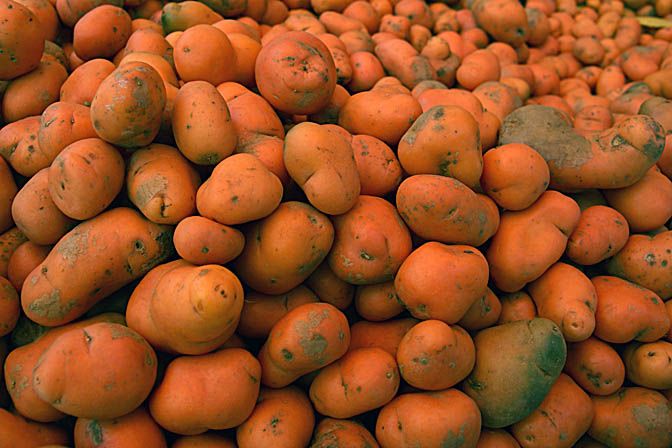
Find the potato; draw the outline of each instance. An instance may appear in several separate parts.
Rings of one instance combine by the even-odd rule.
[[[80,104],[60,101],[54,103],[45,109],[40,119],[40,126],[37,134],[40,151],[42,152],[47,160],[53,161],[61,151],[69,145],[79,140],[97,137],[92,125],[90,117],[90,108]]]
[[[64,149],[53,161],[48,172],[48,188],[53,202],[64,215],[77,220],[84,220],[92,218],[104,211],[112,202],[122,189],[125,171],[123,158],[117,149],[99,138],[89,138],[77,141]]]
[[[262,383],[266,386],[276,388],[284,387],[303,375],[319,369],[337,360],[346,353],[350,340],[349,326],[345,315],[332,305],[325,303],[306,303],[295,308],[276,322],[258,355],[262,370]]]
[[[259,363],[247,350],[236,348],[229,348],[205,355],[177,357],[166,366],[165,377],[152,393],[149,402],[150,413],[155,421],[163,428],[176,434],[191,435],[204,433],[209,429],[224,429],[233,428],[244,422],[252,413],[259,395],[261,371]]]
[[[17,291],[7,278],[0,276],[0,337],[7,335],[14,329],[18,320],[20,313],[20,300]]]
[[[276,175],[269,171],[258,158],[250,154],[235,154],[219,162],[209,178],[199,188],[196,197],[196,205],[200,214],[217,222],[224,225],[232,225],[241,224],[261,219],[271,215],[278,207],[283,197],[283,185]]]
[[[671,361],[672,355],[672,343],[660,339],[659,341],[646,343],[636,342],[632,342],[628,344],[623,352],[623,357],[627,379],[633,383],[640,386],[659,390],[672,389],[672,365]]]
[[[183,436],[176,439],[171,448],[238,448],[235,442],[228,438],[211,431],[200,435],[188,436]]]
[[[0,235],[0,276],[6,277],[9,261],[12,255],[19,246],[28,240],[26,236],[17,227],[13,227]]]
[[[399,186],[396,193],[396,206],[402,219],[415,234],[422,238],[448,244],[461,244],[480,246],[496,233],[499,223],[499,212],[497,206],[489,197],[476,193],[457,179],[433,174],[418,174],[407,177]]]
[[[10,80],[18,77],[38,67],[45,45],[45,37],[44,30],[35,14],[23,5],[10,0],[3,0],[0,4],[0,20],[3,24],[3,31],[0,35],[0,47],[3,51],[0,55],[0,80]]]
[[[350,447],[356,447],[363,443],[366,447],[379,448],[377,441],[369,431],[363,425],[351,420],[344,420],[328,418],[324,418],[315,429],[311,447],[314,448],[328,448],[336,440],[343,448]]]
[[[397,350],[402,339],[406,332],[420,321],[413,318],[401,318],[389,320],[382,322],[371,322],[364,320],[358,321],[351,326],[351,341],[347,351],[368,347],[376,347],[381,348],[396,357]]]
[[[243,250],[245,243],[244,235],[236,228],[225,226],[206,218],[199,216],[191,216],[181,220],[176,227],[173,236],[173,242],[178,255],[190,263],[198,265],[211,264],[225,264],[236,258]]]
[[[52,326],[65,324],[84,314],[97,302],[135,279],[139,278],[172,255],[172,229],[149,222],[134,210],[122,207],[110,210],[75,227],[58,242],[44,261],[30,273],[23,287],[21,298],[23,310],[30,319],[43,325]]]
[[[41,115],[48,106],[58,99],[61,87],[68,75],[66,69],[59,63],[46,60],[40,62],[37,68],[11,81],[4,93],[2,100],[2,116],[6,122],[13,122],[30,116]]]
[[[49,166],[53,159],[41,151],[39,147],[39,143],[37,139],[40,125],[40,116],[31,116],[14,122],[7,125],[0,129],[0,154],[16,172],[29,178],[42,169]]]
[[[394,281],[391,280],[386,282],[369,285],[361,285],[356,288],[354,300],[357,314],[368,321],[384,321],[396,316],[405,310],[399,299],[394,288]]]
[[[63,102],[68,102],[80,104],[89,107],[98,88],[105,78],[115,70],[115,65],[110,61],[103,59],[93,59],[84,63],[72,71],[61,87],[60,94],[60,100]]]
[[[476,401],[481,412],[484,425],[494,428],[501,428],[520,421],[532,413],[542,402],[561,372],[566,358],[566,345],[559,327],[549,320],[542,317],[499,325],[482,330],[473,338],[476,349],[476,361],[474,369],[463,384],[464,392]]]
[[[117,146],[125,148],[135,148],[149,145],[158,134],[166,101],[166,89],[158,72],[148,64],[141,62],[130,62],[119,67],[104,79],[98,88],[91,103],[91,119],[94,129],[100,138]]]
[[[471,7],[476,23],[486,31],[498,41],[504,42],[509,44],[515,48],[520,47],[528,38],[530,31],[525,10],[521,4],[517,2],[509,0],[477,0],[471,3]]]
[[[44,260],[52,247],[37,245],[31,241],[27,241],[19,246],[10,258],[7,268],[7,278],[15,289],[20,293],[23,283],[31,271]]]
[[[69,442],[70,437],[67,431],[60,426],[41,423],[31,422],[19,415],[14,414],[5,409],[0,409],[0,437],[7,446],[26,446],[45,447],[45,444],[65,444]]]
[[[151,221],[160,224],[177,224],[183,219],[194,214],[196,210],[196,193],[200,183],[200,176],[194,167],[182,156],[178,150],[170,146],[158,144],[154,144],[133,152],[127,167],[126,185],[130,201]]]
[[[264,219],[250,223],[243,228],[246,244],[240,256],[234,260],[233,265],[235,271],[243,283],[257,291],[266,294],[282,294],[301,284],[325,259],[332,245],[334,238],[334,227],[327,217],[308,204],[296,201],[282,202],[273,213]]]
[[[628,223],[624,216],[615,209],[602,205],[594,205],[583,209],[578,223],[568,240],[566,254],[571,261],[583,265],[593,265],[605,260],[613,255],[618,254],[628,241],[629,233]]]
[[[156,267],[145,276],[135,289],[129,300],[126,312],[127,325],[143,336],[156,348],[164,352],[197,355],[209,352],[220,346],[233,335],[238,323],[243,305],[244,295],[242,285],[236,276],[227,268],[217,265],[194,266],[183,260],[177,260]]]
[[[185,2],[169,2],[164,5],[161,11],[161,24],[166,35],[176,31],[183,31],[198,24],[213,24],[223,19],[222,16],[203,3],[196,1],[189,1]]]
[[[522,143],[530,146],[542,155],[549,165],[550,173],[550,187],[564,191],[591,188],[604,188],[609,189],[626,187],[638,181],[655,163],[661,156],[664,145],[664,134],[659,124],[647,116],[639,115],[629,117],[607,130],[589,135],[585,137],[574,132],[562,112],[545,106],[530,105],[519,108],[508,116],[500,127],[499,144]]]
[[[335,215],[343,214],[355,206],[361,188],[352,147],[349,141],[336,135],[330,128],[312,123],[306,122],[295,126],[286,134],[284,146],[284,161],[287,171],[292,178],[302,189],[313,206],[324,213]]]
[[[11,211],[15,197],[19,191],[16,184],[10,168],[3,158],[0,158],[0,232],[3,232],[9,229],[12,225],[14,221],[13,220]]]
[[[420,319],[437,319],[449,324],[454,324],[462,318],[473,303],[485,294],[488,280],[488,265],[483,255],[475,247],[463,245],[447,245],[432,241],[424,244],[413,251],[404,261],[396,274],[394,286],[399,298],[411,315]]]
[[[131,34],[131,17],[124,9],[111,5],[101,5],[92,9],[79,19],[73,28],[73,48],[78,57],[85,61],[97,58],[112,58],[118,51],[122,50]]]
[[[74,433],[75,445],[82,448],[111,448],[115,446],[125,446],[129,448],[137,448],[150,447],[163,448],[167,447],[165,438],[160,428],[153,420],[146,409],[141,406],[131,413],[116,419],[101,421],[83,418],[78,418],[75,424]]]
[[[44,352],[34,368],[32,382],[37,396],[59,410],[67,414],[96,420],[117,418],[134,410],[148,397],[156,379],[157,369],[157,360],[155,352],[147,342],[134,331],[120,324],[100,322],[78,329],[73,329],[62,334]]]

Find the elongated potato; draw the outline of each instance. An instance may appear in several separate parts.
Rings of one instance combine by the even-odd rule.
[[[623,384],[625,376],[625,369],[622,359],[613,347],[595,337],[591,337],[581,342],[568,344],[567,360],[564,369],[584,390],[592,395],[609,395],[617,391]]]
[[[222,225],[207,218],[199,216],[191,216],[181,220],[176,227],[173,237],[173,242],[178,255],[193,264],[201,265],[208,264],[225,264],[236,258],[243,250],[245,243],[245,239],[241,231],[235,228]]]
[[[29,318],[43,325],[54,326],[70,322],[83,314],[101,299],[141,276],[173,254],[172,229],[152,223],[132,209],[122,207],[110,210],[77,226],[58,242],[44,261],[30,273],[23,287],[21,298],[23,310]]]

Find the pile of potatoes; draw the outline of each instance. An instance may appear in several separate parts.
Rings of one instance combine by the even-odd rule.
[[[669,448],[672,444],[672,13],[671,0],[393,0],[0,0],[0,366],[0,448],[190,448],[510,448]]]

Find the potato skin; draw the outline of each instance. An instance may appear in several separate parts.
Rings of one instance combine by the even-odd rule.
[[[564,369],[585,391],[592,395],[609,395],[617,391],[623,384],[625,376],[625,369],[622,359],[613,347],[595,337],[591,337],[581,342],[568,344],[567,360]]]
[[[66,444],[70,441],[70,436],[65,429],[57,425],[50,425],[42,423],[31,422],[19,415],[14,414],[5,409],[0,409],[0,437],[7,446],[34,446],[38,447],[47,446],[44,444]]]
[[[9,261],[12,255],[19,246],[28,240],[26,236],[17,227],[13,227],[2,234],[0,234],[0,276],[6,277]]]
[[[117,146],[125,148],[132,148],[146,146],[152,143],[159,131],[166,102],[166,90],[163,81],[157,71],[146,63],[133,61],[125,64],[116,69],[102,81],[93,98],[91,105],[91,119],[94,129],[100,138]]]
[[[201,434],[210,429],[227,429],[240,425],[252,414],[259,393],[261,372],[259,363],[248,351],[237,348],[231,348],[204,355],[178,357],[167,366],[164,378],[152,393],[149,402],[150,413],[154,419],[162,428],[175,433],[185,435]],[[198,385],[197,391],[193,388]]]
[[[371,433],[362,425],[354,421],[328,418],[325,418],[316,426],[312,442],[311,448],[329,448],[335,439],[344,447],[356,447],[363,443],[365,447],[379,448],[378,443]]]
[[[147,341],[132,330],[120,324],[100,322],[82,328],[68,331],[59,336],[43,354],[33,370],[33,386],[38,397],[66,414],[92,419],[110,419],[119,417],[136,409],[149,395],[156,379],[157,371],[157,359],[154,351]]]
[[[77,419],[74,430],[74,440],[77,447],[82,448],[119,448],[123,447],[134,448],[152,447],[159,448],[167,447],[164,435],[160,428],[152,419],[145,407],[141,406],[131,413],[115,419],[101,421],[83,418]]]
[[[61,101],[54,103],[45,109],[40,118],[40,126],[37,137],[40,149],[49,161],[53,161],[62,150],[69,145],[79,140],[97,137],[92,125],[90,117],[90,108],[80,104]]]
[[[19,190],[18,189],[14,179],[10,168],[4,159],[0,158],[0,232],[3,232],[7,230],[12,226],[13,222],[11,210],[12,209],[13,201]]]
[[[173,229],[152,223],[144,218],[134,210],[122,207],[110,210],[75,227],[58,242],[44,261],[29,274],[21,294],[23,310],[30,319],[43,325],[54,326],[70,322],[83,314],[101,299],[144,274],[170,256],[173,251],[171,239]],[[119,225],[120,221],[124,223],[123,230]]]
[[[648,343],[634,342],[629,343],[623,352],[623,358],[625,366],[627,378],[634,384],[651,389],[662,390],[672,389],[672,366],[670,362],[672,355],[672,343],[663,340]]]
[[[567,246],[566,255],[573,261],[582,265],[594,265],[611,257],[618,254],[628,241],[629,233],[629,225],[624,216],[615,209],[602,205],[593,205],[582,210],[579,222],[569,238]]]
[[[14,329],[19,318],[20,312],[20,300],[17,291],[7,278],[0,276],[0,337],[7,335]]]
[[[245,239],[241,231],[235,228],[223,225],[202,216],[190,216],[181,220],[176,227],[173,237],[173,242],[178,255],[193,264],[199,265],[210,264],[225,264],[236,258],[243,250],[245,243]]]
[[[9,0],[1,0],[0,5],[0,20],[3,24],[3,29],[0,35],[0,49],[4,50],[0,56],[0,81],[10,80],[37,68],[45,46],[45,36],[39,21],[33,12],[23,5]]]
[[[261,293],[274,295],[285,293],[302,283],[319,265],[326,257],[332,245],[334,237],[334,229],[330,220],[316,209],[306,203],[295,201],[282,202],[273,213],[264,219],[252,222],[243,227],[246,243],[242,253],[233,263],[234,270],[244,284]]]

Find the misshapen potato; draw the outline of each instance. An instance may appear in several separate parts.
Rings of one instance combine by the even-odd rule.
[[[583,265],[594,265],[620,252],[627,242],[629,234],[629,228],[627,220],[615,209],[602,205],[595,205],[583,209],[578,223],[568,240],[566,254],[573,262]]]
[[[66,414],[92,419],[110,419],[119,417],[136,409],[149,395],[156,379],[157,369],[157,359],[154,351],[147,341],[132,330],[120,324],[101,322],[65,332],[56,339],[43,354],[33,370],[32,383],[38,397]]]
[[[464,392],[475,400],[480,409],[484,425],[495,428],[501,428],[517,422],[531,414],[542,402],[561,372],[566,358],[566,345],[560,330],[552,321],[542,318],[534,318],[491,327],[480,331],[474,338],[476,350],[476,363],[474,369],[463,384]]]
[[[491,277],[497,287],[506,292],[514,292],[520,290],[525,284],[538,278],[554,263],[559,260],[565,250],[569,236],[579,221],[580,209],[574,200],[556,191],[545,191],[531,207],[521,211],[503,212],[498,230],[492,239],[486,255],[490,268]]]
[[[202,434],[209,429],[226,429],[238,426],[250,416],[254,408],[259,394],[261,371],[259,363],[248,351],[238,348],[231,348],[204,355],[178,357],[167,366],[163,380],[153,391],[149,401],[149,409],[154,420],[163,428],[174,433],[186,435]]]
[[[529,145],[542,155],[549,165],[550,173],[550,187],[566,191],[590,188],[604,188],[609,189],[626,187],[638,181],[656,162],[662,154],[664,146],[664,133],[660,125],[648,116],[637,115],[626,118],[611,128],[585,137],[574,132],[564,114],[556,109],[537,105],[529,105],[520,108],[510,114],[504,121],[500,129],[499,144],[522,143]]]
[[[237,327],[243,305],[244,294],[241,283],[235,275],[225,267],[217,265],[194,266],[182,259],[156,267],[145,276],[135,289],[129,301],[126,313],[128,325],[144,337],[156,348],[162,351],[176,353],[198,355],[214,350],[231,337]]]
[[[325,303],[307,303],[292,310],[276,322],[258,355],[262,368],[262,383],[268,387],[279,388],[286,386],[301,376],[327,366],[344,355],[348,349],[350,341],[350,329],[345,315],[332,305]]]
[[[62,238],[54,247],[47,258],[29,275],[22,291],[22,306],[25,313],[34,321],[47,326],[61,325],[71,321],[82,315],[98,301],[143,275],[169,257],[174,252],[171,240],[172,229],[152,223],[131,208],[114,208],[80,224]]]
[[[351,143],[327,127],[308,122],[295,125],[286,135],[284,145],[284,162],[288,173],[302,189],[313,206],[324,213],[338,215],[345,213],[355,205],[359,195],[361,186]]]
[[[130,62],[119,67],[104,79],[98,88],[91,103],[91,119],[94,129],[100,138],[115,145],[127,148],[141,147],[149,145],[157,135],[161,125],[162,117],[166,101],[166,90],[163,81],[157,71],[148,64],[141,62]]]
[[[416,174],[405,179],[399,186],[396,193],[396,205],[400,215],[413,233],[427,240],[433,240],[448,244],[463,244],[479,246],[486,242],[497,230],[500,220],[498,207],[489,197],[476,193],[457,179],[433,174]]]
[[[282,199],[283,193],[282,183],[276,175],[269,171],[259,158],[250,154],[241,153],[230,156],[218,163],[211,175],[199,188],[196,197],[196,205],[200,214],[221,224],[228,225],[242,224],[267,217],[276,210]]]
[[[126,185],[129,198],[139,209],[148,220],[161,224],[175,224],[196,212],[196,193],[200,183],[200,176],[194,167],[182,156],[178,150],[170,146],[158,144],[154,144],[133,152],[127,167]]]
[[[245,242],[243,234],[238,229],[222,225],[205,217],[197,216],[191,216],[181,220],[176,227],[173,237],[173,242],[178,255],[193,264],[199,265],[210,264],[225,264],[234,259],[242,252]]]

